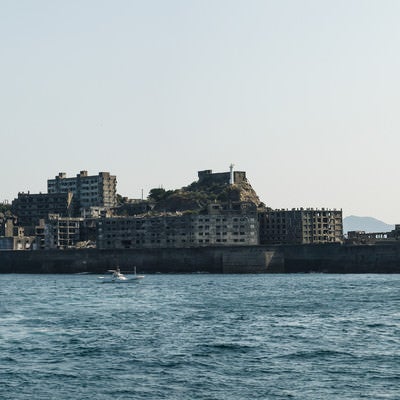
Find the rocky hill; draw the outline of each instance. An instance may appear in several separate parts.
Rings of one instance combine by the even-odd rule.
[[[260,200],[258,196],[247,179],[245,177],[238,182],[232,185],[224,181],[211,179],[195,181],[188,186],[175,190],[151,189],[148,199],[155,202],[154,211],[161,212],[174,212],[178,211],[183,212],[187,211],[198,212],[205,208],[206,205],[212,202],[244,201],[253,203],[258,207],[263,207],[264,205]]]

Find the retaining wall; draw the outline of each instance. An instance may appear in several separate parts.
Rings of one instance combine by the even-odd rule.
[[[135,265],[138,273],[194,273],[198,272],[219,273],[289,273],[312,272],[339,273],[400,273],[400,243],[352,246],[334,244],[320,245],[276,246],[244,246],[196,248],[182,248],[111,250],[83,249],[79,250],[45,251],[0,251],[0,273],[76,273],[83,272],[102,273],[107,270],[120,266],[121,270],[129,273]]]

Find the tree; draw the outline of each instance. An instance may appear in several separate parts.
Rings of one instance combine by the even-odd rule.
[[[157,202],[165,198],[166,193],[165,189],[161,188],[154,188],[150,190],[148,197],[148,199]]]
[[[4,203],[0,203],[0,212],[5,213],[8,211],[11,212],[11,204]]]

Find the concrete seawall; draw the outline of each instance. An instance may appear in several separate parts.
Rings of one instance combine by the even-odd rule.
[[[182,249],[168,248],[147,250],[98,250],[94,249],[51,251],[6,251],[0,252],[0,273],[72,273],[85,272],[102,273],[108,269],[114,268],[118,265],[124,271],[132,271],[135,265],[140,273],[192,273],[197,272],[220,273],[267,273],[269,268],[279,268],[282,273],[282,259],[276,262],[278,250],[252,246],[250,247],[235,248],[219,247]]]
[[[336,244],[318,245],[284,246],[284,269],[286,273],[305,272],[348,273],[400,273],[400,243],[392,242],[372,245],[342,245]]]
[[[194,273],[198,272],[219,273],[289,273],[312,272],[339,273],[400,273],[400,244],[396,243],[387,244],[351,246],[331,244],[319,245],[271,246],[216,247],[200,248],[186,248],[178,249],[174,248],[129,250],[101,250],[93,249],[50,251],[0,251],[0,273],[75,273],[84,272],[101,273],[118,265],[124,271],[132,271],[135,265],[139,273]]]

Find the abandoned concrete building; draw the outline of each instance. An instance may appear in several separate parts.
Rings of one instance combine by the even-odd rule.
[[[198,181],[190,185],[191,192],[178,191],[183,205],[191,204],[192,208],[183,208],[179,211],[177,197],[169,210],[163,202],[158,210],[156,200],[125,201],[117,207],[116,178],[106,171],[90,177],[86,171],[82,171],[75,177],[67,178],[65,172],[47,181],[48,193],[42,194],[19,193],[17,198],[12,203],[12,211],[19,226],[24,227],[25,234],[11,234],[18,239],[12,243],[10,238],[2,244],[5,248],[15,247],[22,249],[67,249],[85,242],[100,249],[124,249],[173,247],[240,246],[264,244],[293,244],[340,243],[343,239],[342,211],[333,209],[311,209],[273,210],[265,207],[248,181],[244,171],[234,171],[231,164],[229,172],[215,173],[211,170],[198,171]],[[10,237],[12,228],[4,223],[4,230]],[[36,237],[35,247],[31,245],[31,237]],[[182,202],[188,198],[189,203]]]
[[[26,236],[22,236],[0,237],[0,251],[21,250],[31,250],[35,249],[35,236]]]
[[[44,241],[45,249],[62,249],[73,248],[80,240],[80,225],[84,218],[62,218],[57,215],[50,215],[48,219],[45,224],[44,237]]]
[[[65,217],[55,214],[50,214],[48,218],[40,220],[40,223],[35,227],[36,249],[48,250],[53,249],[65,249],[79,247],[93,247],[96,240],[96,218],[88,218],[74,217],[76,218]]]
[[[313,208],[285,210],[268,210],[259,214],[260,232],[260,244],[301,244],[324,243],[341,243],[343,240],[343,233],[342,210],[330,209],[311,209]]]
[[[101,249],[116,248],[185,247],[239,245],[255,245],[259,243],[258,234],[257,209],[253,203],[239,203],[232,205],[210,204],[206,213],[202,214],[164,215],[152,217],[124,217],[99,219],[98,226],[97,247]]]
[[[198,171],[198,182],[201,184],[205,184],[209,185],[216,184],[235,184],[240,183],[246,181],[246,171],[233,171],[233,166],[232,164],[230,172],[224,172],[216,173],[211,170],[206,170]]]
[[[39,223],[40,219],[47,219],[49,214],[58,214],[64,217],[68,217],[72,215],[74,206],[73,203],[73,195],[70,191],[63,193],[41,193],[37,194],[23,193],[18,193],[17,199],[14,199],[12,203],[12,211],[18,218],[18,224],[25,227],[29,226],[33,227]]]
[[[394,230],[387,232],[375,232],[355,231],[351,231],[347,232],[347,237],[346,242],[353,244],[373,244],[381,242],[391,242],[400,240],[400,225],[396,224]]]
[[[116,206],[117,202],[116,184],[117,182],[116,176],[110,175],[110,172],[99,172],[98,175],[89,176],[87,171],[82,171],[75,177],[67,178],[64,172],[58,173],[60,174],[53,179],[49,179],[47,182],[48,193],[58,193],[73,192],[77,208],[82,212],[82,210],[90,210],[91,207],[99,207],[110,208]]]

